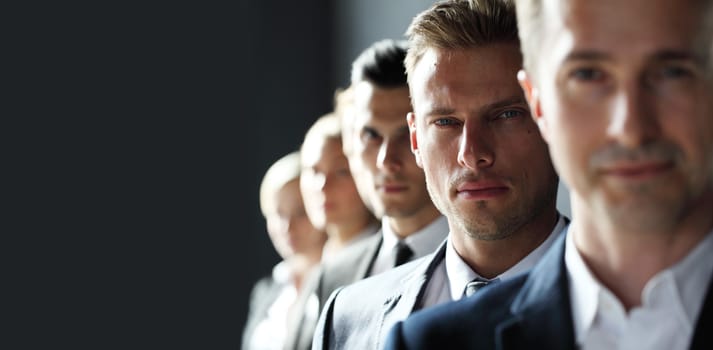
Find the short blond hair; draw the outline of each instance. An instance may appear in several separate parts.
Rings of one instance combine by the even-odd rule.
[[[541,0],[516,0],[516,12],[519,28],[519,36],[521,44],[521,50],[523,57],[523,65],[526,70],[531,73],[535,74],[535,57],[537,54],[537,48],[541,46],[543,25],[543,10]]]
[[[354,132],[353,123],[354,112],[353,110],[354,96],[353,89],[351,86],[346,89],[337,89],[334,98],[335,111],[334,112],[340,120],[342,137],[342,143],[343,153],[348,156],[351,154],[353,146],[352,145],[352,137]]]
[[[262,180],[259,191],[260,195],[260,206],[263,216],[266,217],[270,214],[277,208],[276,197],[277,192],[286,185],[294,180],[299,180],[301,169],[300,153],[296,151],[284,156],[275,162],[267,171]]]
[[[303,157],[310,151],[312,150],[314,146],[322,143],[327,140],[334,140],[342,142],[341,121],[338,115],[334,112],[323,115],[313,124],[306,133],[300,150],[303,154]]]
[[[430,8],[420,13],[413,19],[406,32],[408,38],[409,46],[405,61],[406,69],[409,81],[418,62],[429,48],[446,49],[467,49],[485,46],[491,44],[507,42],[518,43],[518,37],[517,24],[514,4],[508,0],[448,0],[437,2]]]

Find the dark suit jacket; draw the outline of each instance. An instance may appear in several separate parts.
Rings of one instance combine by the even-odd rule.
[[[409,319],[399,323],[389,332],[385,349],[437,349],[446,348],[469,349],[576,349],[570,303],[567,274],[564,261],[565,235],[561,235],[550,250],[531,271],[516,278],[493,285],[472,297],[414,313]],[[710,344],[713,340],[713,294],[710,285],[695,331],[691,349],[711,349]]]
[[[249,311],[245,327],[243,331],[242,342],[242,350],[250,350],[249,344],[253,334],[254,329],[260,321],[267,317],[267,311],[277,298],[282,289],[282,287],[274,281],[272,277],[264,277],[256,283],[252,290],[250,300]]]
[[[314,337],[312,349],[379,349],[390,327],[398,321],[407,317],[413,311],[421,308],[421,300],[428,281],[445,256],[445,240],[436,252],[417,260],[337,290],[331,296],[322,312]]]

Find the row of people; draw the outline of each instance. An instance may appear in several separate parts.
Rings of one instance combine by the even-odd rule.
[[[339,108],[346,156],[361,195],[382,221],[382,233],[355,246],[371,253],[365,281],[344,280],[320,292],[331,271],[326,263],[311,278],[320,315],[314,332],[308,322],[300,322],[304,334],[313,334],[312,349],[429,349],[452,348],[497,349],[541,348],[546,349],[709,349],[713,299],[710,290],[713,259],[713,63],[713,1],[632,0],[628,1],[444,0],[415,17],[407,30],[408,41],[401,69],[407,73],[408,85],[377,84],[354,73],[345,108]],[[441,214],[443,240],[427,255],[395,268],[376,269],[385,248],[403,246],[413,230],[401,230],[430,216],[427,210],[403,221],[405,211],[388,210],[389,198],[399,198],[399,181],[387,181],[385,161],[398,150],[417,166],[432,204]],[[571,190],[572,222],[558,213],[555,206],[558,174]],[[400,131],[409,140],[390,153],[391,131]],[[394,110],[393,129],[385,126],[384,105]],[[404,98],[411,101],[396,113]],[[378,152],[367,153],[371,141]]]

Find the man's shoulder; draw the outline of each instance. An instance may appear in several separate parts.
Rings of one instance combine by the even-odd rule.
[[[511,306],[529,275],[525,274],[509,280],[488,286],[480,291],[475,296],[421,310],[414,313],[399,326],[402,340],[414,345],[414,348],[428,348],[433,345],[448,343],[453,345],[469,347],[476,345],[488,348],[487,344],[494,342],[494,331],[498,324],[512,317]]]
[[[316,344],[330,343],[339,348],[348,349],[378,348],[390,326],[395,322],[405,318],[412,312],[417,296],[424,285],[427,268],[431,261],[433,255],[429,255],[398,267],[338,289],[331,295],[322,315],[322,323],[323,331],[316,331]]]
[[[338,295],[341,300],[354,298],[355,299],[363,298],[369,295],[389,295],[399,290],[407,284],[413,281],[420,281],[420,278],[425,278],[426,269],[434,256],[431,254],[362,280],[346,286],[338,291]]]
[[[349,270],[354,270],[357,264],[367,259],[372,259],[380,246],[382,238],[380,231],[368,237],[345,248],[341,251],[330,261],[324,264],[323,269],[323,273],[328,274],[335,272],[340,272],[346,269]]]

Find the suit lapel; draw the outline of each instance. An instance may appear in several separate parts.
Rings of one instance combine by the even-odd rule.
[[[713,279],[712,277],[709,283],[707,295],[697,321],[696,326],[691,344],[690,349],[708,349],[712,340],[709,332],[713,329]]]
[[[379,252],[379,250],[383,242],[383,234],[381,230],[376,233],[380,238],[373,241],[367,249],[365,253],[366,258],[361,260],[357,266],[355,277],[356,275],[355,281],[363,279],[369,277],[370,272]]]
[[[422,298],[429,280],[433,274],[435,270],[443,260],[445,256],[445,245],[447,241],[444,240],[436,251],[431,255],[431,259],[426,259],[417,265],[412,272],[408,274],[399,282],[400,287],[389,297],[383,302],[383,317],[379,325],[377,340],[383,339],[385,335],[395,323],[404,319],[409,316],[412,312],[420,308]],[[381,344],[377,343],[375,348],[381,348]]]
[[[543,349],[575,349],[574,331],[573,329],[567,276],[564,260],[565,234],[562,234],[542,259],[541,263],[534,267],[521,290],[515,298],[511,307],[513,317],[499,324],[496,329],[496,348],[501,350],[542,348]]]

